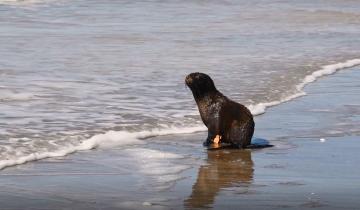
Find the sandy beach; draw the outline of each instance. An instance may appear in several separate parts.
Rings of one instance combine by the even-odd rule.
[[[246,150],[206,150],[201,144],[206,135],[202,132],[191,134],[168,135],[146,139],[145,144],[108,148],[102,148],[77,153],[64,157],[47,159],[7,168],[0,172],[0,197],[1,209],[194,209],[198,208],[231,209],[358,209],[360,204],[358,197],[360,192],[360,184],[358,180],[360,170],[357,164],[359,156],[360,112],[359,84],[360,78],[359,68],[344,70],[309,85],[305,89],[307,95],[289,102],[270,108],[266,113],[255,118],[256,124],[255,141],[266,140],[275,147],[262,149]]]
[[[360,1],[351,0],[311,1],[257,1],[237,0],[215,1],[169,1],[149,0],[143,1],[83,0],[0,0],[0,210],[51,210],[68,209],[81,210],[104,209],[322,209],[359,209],[360,184],[357,163],[359,159],[360,113],[360,52]],[[246,106],[254,117],[256,126],[252,143],[264,146],[244,150],[204,148],[202,144],[208,133],[201,118],[188,76],[196,72],[208,74],[214,82],[216,89],[229,98]],[[225,112],[234,117],[240,110],[227,107]],[[212,101],[204,107],[216,108],[213,96]],[[225,125],[227,120],[222,118],[221,125]],[[245,118],[252,118],[248,112]]]

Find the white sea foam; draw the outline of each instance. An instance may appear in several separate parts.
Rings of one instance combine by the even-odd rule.
[[[152,149],[140,148],[132,148],[130,149],[125,149],[124,151],[127,155],[133,159],[133,161],[138,163],[134,165],[138,168],[138,172],[139,172],[145,175],[152,180],[151,182],[154,187],[159,190],[166,189],[170,187],[178,180],[183,178],[180,174],[180,172],[190,168],[190,166],[185,164],[183,160],[184,157],[181,155],[165,151],[156,150]]]
[[[303,90],[306,85],[310,83],[314,82],[319,78],[328,75],[336,73],[339,70],[352,67],[359,65],[360,65],[360,59],[354,59],[344,62],[328,65],[323,66],[321,69],[316,71],[311,74],[306,76],[302,81],[301,83],[296,86],[296,92],[292,95],[286,97],[280,100],[269,102],[260,103],[253,105],[249,105],[248,107],[253,115],[259,115],[265,113],[266,109],[266,108],[278,105],[292,100],[299,97],[306,95],[306,92]]]
[[[26,6],[35,4],[45,2],[50,2],[55,0],[0,0],[0,4],[11,5],[17,5]]]
[[[31,161],[52,157],[57,157],[64,156],[68,154],[83,150],[89,150],[98,147],[119,146],[126,145],[141,144],[145,143],[143,139],[155,136],[174,134],[192,133],[206,130],[205,126],[193,126],[191,127],[172,127],[147,131],[134,132],[120,131],[109,131],[103,134],[98,134],[75,145],[61,146],[57,149],[53,151],[37,152],[20,156],[21,155],[0,161],[0,170],[6,167],[25,163]],[[327,65],[320,69],[305,77],[301,83],[296,86],[297,92],[294,94],[277,101],[266,102],[248,106],[253,115],[265,114],[266,108],[280,104],[307,94],[302,90],[306,85],[315,81],[319,78],[323,76],[332,74],[341,69],[353,67],[360,64],[360,59],[354,59],[344,62],[331,65]],[[32,97],[31,95],[19,95],[14,97],[17,99],[28,99]],[[5,98],[9,98],[9,94],[8,96]]]
[[[142,139],[156,136],[173,134],[192,133],[206,130],[204,126],[196,126],[194,127],[172,127],[161,129],[155,129],[148,131],[133,132],[121,131],[109,131],[103,134],[98,134],[88,139],[87,139],[76,145],[71,145],[64,147],[63,146],[54,151],[40,152],[33,153],[4,160],[0,160],[0,170],[6,167],[22,164],[28,162],[42,159],[52,157],[59,157],[79,151],[86,150],[90,150],[99,147],[121,146],[126,145],[142,144],[145,143]],[[11,148],[7,149],[10,150]]]
[[[33,94],[29,93],[21,92],[23,93],[9,91],[7,90],[0,90],[0,101],[24,101],[29,100],[35,98],[35,96]]]

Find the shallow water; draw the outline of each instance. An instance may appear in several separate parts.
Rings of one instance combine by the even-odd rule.
[[[200,71],[210,74],[220,90],[233,99],[247,105],[280,100],[297,92],[297,84],[301,83],[304,77],[317,70],[323,65],[341,62],[358,57],[360,42],[360,2],[356,1],[280,1],[147,1],[78,1],[60,0],[13,1],[1,0],[0,5],[0,139],[1,160],[6,161],[2,166],[10,165],[44,157],[62,155],[79,150],[97,147],[100,137],[96,137],[90,144],[80,145],[84,141],[97,134],[111,130],[122,131],[118,135],[102,136],[100,141],[125,142],[135,141],[147,135],[128,133],[145,131],[150,135],[159,135],[154,129],[164,129],[169,133],[198,131],[203,129],[191,93],[184,85],[184,78],[189,72]]]
[[[144,144],[107,148],[81,152],[70,156],[47,159],[1,170],[0,178],[0,202],[3,209],[25,209],[30,206],[35,209],[145,209],[283,209],[357,209],[360,204],[358,197],[360,186],[358,179],[360,168],[355,166],[359,159],[360,111],[359,84],[360,72],[358,67],[324,79],[305,88],[307,96],[269,109],[266,114],[256,117],[257,127],[255,136],[266,137],[274,147],[262,149],[244,150],[229,149],[219,150],[207,150],[200,144],[207,132],[162,136],[147,139]],[[339,128],[347,128],[341,133],[332,133]],[[266,141],[255,138],[260,143]]]

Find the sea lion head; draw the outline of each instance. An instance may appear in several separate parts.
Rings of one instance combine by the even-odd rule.
[[[185,81],[186,85],[190,88],[195,98],[198,98],[205,95],[205,94],[210,93],[216,91],[216,88],[212,79],[208,75],[203,73],[195,72],[196,73],[192,73],[186,76]]]

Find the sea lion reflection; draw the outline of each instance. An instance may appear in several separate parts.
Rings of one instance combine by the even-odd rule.
[[[207,165],[200,166],[196,182],[193,186],[192,193],[189,198],[185,202],[185,208],[199,208],[210,207],[210,205],[214,203],[215,197],[220,191],[222,189],[234,186],[239,183],[250,184],[253,178],[253,162],[251,158],[251,150],[209,150],[208,153]]]

